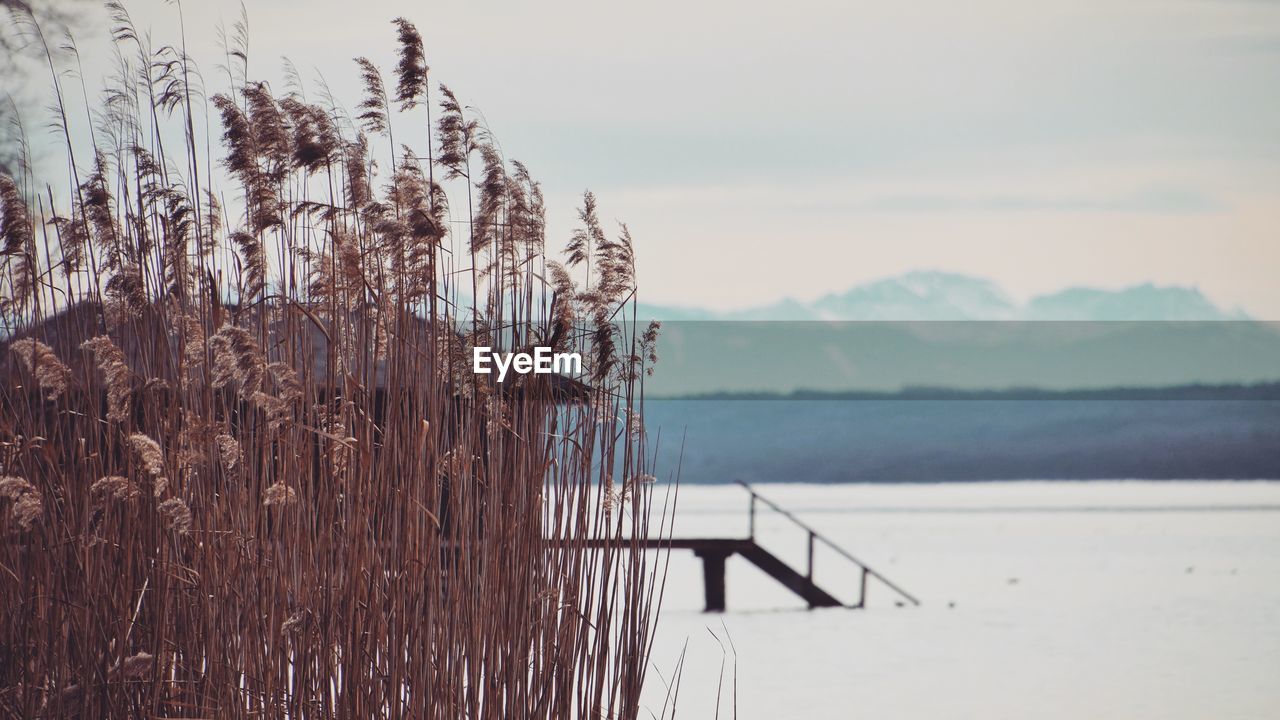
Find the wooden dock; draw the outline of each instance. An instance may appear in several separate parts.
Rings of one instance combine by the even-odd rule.
[[[748,538],[661,538],[603,539],[587,541],[588,546],[597,547],[612,546],[635,550],[691,550],[703,563],[705,610],[709,612],[723,612],[726,608],[726,561],[735,554],[744,558],[805,601],[810,608],[827,607],[865,608],[869,582],[878,582],[897,595],[899,605],[920,605],[919,600],[793,515],[761,495],[746,482],[736,481],[750,493]],[[777,513],[807,533],[807,562],[803,572],[791,566],[757,542],[755,529],[758,507],[761,503],[767,509]],[[814,567],[814,552],[816,544],[824,544],[860,574],[859,593],[856,602],[845,603],[816,583]]]

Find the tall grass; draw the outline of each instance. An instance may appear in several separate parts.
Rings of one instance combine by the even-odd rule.
[[[57,195],[25,170],[0,180],[0,311],[6,338],[0,362],[0,710],[5,717],[637,718],[663,569],[623,544],[658,527],[640,409],[644,375],[655,360],[656,327],[636,333],[635,280],[631,235],[605,236],[590,193],[565,266],[546,259],[543,194],[522,164],[506,161],[487,129],[448,91],[429,79],[421,37],[409,21],[394,21],[400,56],[390,92],[373,62],[357,61],[366,92],[352,118],[334,101],[310,102],[295,80],[284,95],[250,78],[246,21],[227,34],[222,72],[202,75],[181,44],[156,48],[112,2],[113,70],[92,119],[91,147],[78,144],[54,49],[28,17],[26,29],[48,61],[55,87],[52,106],[70,177]],[[584,382],[527,374],[500,384],[470,371],[471,348],[479,345],[581,352],[587,364]],[[422,123],[431,131],[426,153],[393,143],[394,124]],[[201,132],[212,116],[221,128],[218,139]]]

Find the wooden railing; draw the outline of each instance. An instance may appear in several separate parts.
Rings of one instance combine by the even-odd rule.
[[[759,493],[749,484],[741,480],[734,480],[750,494],[749,519],[749,537],[752,542],[756,542],[756,525],[757,503],[762,503],[807,533],[807,579],[813,583],[815,543],[822,543],[858,568],[861,571],[859,601],[849,607],[862,608],[866,606],[868,580],[873,579],[884,585],[904,600],[916,606],[920,605],[919,600],[906,591],[789,512]]]

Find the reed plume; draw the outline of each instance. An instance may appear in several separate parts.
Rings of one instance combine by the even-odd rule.
[[[414,108],[427,91],[428,75],[429,69],[426,62],[422,38],[416,27],[402,16],[392,21],[397,29],[397,37],[399,44],[399,53],[397,69],[398,82],[396,96],[401,112]]]
[[[460,102],[455,95],[447,86],[441,85],[440,90],[443,97],[440,105],[444,115],[438,120],[437,134],[439,146],[436,162],[446,169],[446,176],[450,179],[463,178],[470,179],[469,160],[472,153],[476,150],[479,131],[478,121],[467,119]]]
[[[164,517],[169,529],[180,535],[190,532],[192,524],[192,516],[188,505],[180,498],[172,497],[163,501],[156,506],[157,512]]]
[[[349,208],[355,210],[363,209],[371,200],[369,180],[369,165],[368,142],[364,134],[360,134],[355,140],[345,144],[344,151],[348,177],[346,198]]]
[[[358,113],[356,117],[360,122],[365,132],[378,135],[385,134],[389,129],[388,112],[389,105],[384,83],[381,74],[371,61],[363,57],[356,57],[355,61],[360,70],[361,80],[365,89],[365,96],[357,107]]]
[[[7,295],[0,298],[0,308],[12,313],[23,313],[35,294],[36,260],[34,253],[34,238],[28,206],[17,183],[9,176],[0,174],[0,238],[5,267],[7,271]]]
[[[128,502],[136,499],[141,495],[138,489],[126,476],[108,476],[100,479],[93,484],[90,489],[91,496],[104,499],[108,498]]]
[[[35,379],[38,385],[50,400],[56,399],[65,393],[71,381],[71,373],[68,367],[61,362],[49,346],[33,338],[14,341],[10,346],[11,351],[22,363]]]
[[[153,439],[144,434],[135,432],[128,436],[128,442],[145,471],[152,476],[161,476],[164,472],[164,455],[158,443]]]
[[[3,241],[3,254],[9,256],[16,255],[30,247],[33,241],[31,222],[26,203],[16,182],[8,175],[0,175],[0,237]]]
[[[593,250],[606,241],[598,218],[596,197],[591,191],[585,191],[583,197],[583,205],[577,213],[582,226],[575,229],[571,238],[565,249],[566,265],[572,267],[591,262]]]
[[[280,480],[268,487],[264,494],[263,504],[266,506],[278,505],[282,506],[297,503],[297,492],[292,488],[287,486]]]
[[[305,104],[290,96],[281,100],[280,105],[292,128],[291,149],[292,160],[294,167],[311,173],[318,172],[328,167],[334,160],[339,147],[339,138],[337,129],[328,113],[319,106]]]
[[[0,497],[6,498],[10,503],[10,516],[15,524],[22,530],[30,530],[43,514],[43,504],[39,493],[32,484],[23,478],[11,476],[0,477]]]
[[[124,423],[130,412],[130,394],[132,387],[132,375],[122,351],[107,336],[103,335],[85,341],[81,346],[84,350],[92,353],[98,369],[102,375],[106,393],[107,402],[106,419],[118,423]]]
[[[240,463],[242,459],[242,453],[240,444],[236,438],[226,433],[217,435],[216,440],[219,459],[225,469],[229,471],[234,470]]]

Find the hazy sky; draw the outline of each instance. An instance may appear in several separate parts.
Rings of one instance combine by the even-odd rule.
[[[581,189],[596,190],[606,217],[628,221],[641,246],[641,288],[647,301],[729,307],[842,290],[857,282],[913,269],[932,268],[990,276],[1019,298],[1076,284],[1114,287],[1143,282],[1198,286],[1217,303],[1280,320],[1280,2],[1257,0],[1094,0],[867,2],[802,0],[768,3],[716,0],[452,2],[389,0],[249,0],[252,72],[279,79],[279,55],[288,55],[307,78],[318,68],[351,107],[359,100],[351,57],[360,53],[392,68],[392,17],[409,16],[424,33],[433,76],[484,112],[508,156],[526,161],[548,190],[556,246],[566,240]],[[187,33],[197,55],[212,52],[212,23],[237,17],[239,3],[211,0],[186,6]],[[133,1],[127,5],[159,37],[172,37],[177,11],[160,0]]]

